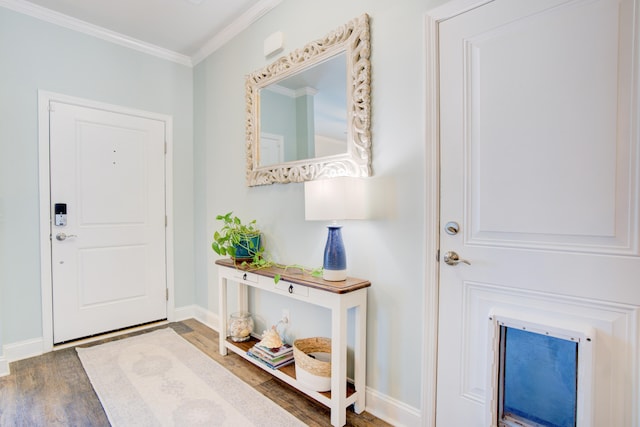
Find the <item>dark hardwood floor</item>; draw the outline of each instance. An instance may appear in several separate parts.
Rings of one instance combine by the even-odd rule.
[[[109,422],[73,347],[10,363],[11,374],[0,378],[0,426],[109,426]],[[218,352],[218,333],[195,320],[190,320],[168,324],[159,327],[171,327],[184,338],[244,381],[288,411],[309,426],[330,426],[330,410],[236,355],[221,356]],[[365,411],[359,415],[347,409],[347,426],[390,426]],[[150,331],[146,330],[84,345],[89,346]]]

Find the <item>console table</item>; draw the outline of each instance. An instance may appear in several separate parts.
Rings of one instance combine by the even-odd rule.
[[[348,277],[346,281],[332,282],[303,273],[298,269],[292,268],[285,270],[275,267],[256,269],[248,269],[236,264],[230,259],[217,260],[219,283],[219,311],[220,355],[226,355],[228,349],[252,363],[262,368],[331,409],[331,425],[340,427],[346,424],[346,408],[353,403],[356,414],[365,410],[366,337],[367,288],[372,285],[369,281]],[[247,350],[253,346],[257,341],[242,342],[238,343],[226,339],[228,315],[227,310],[227,288],[229,283],[235,283],[238,288],[238,311],[248,311],[248,287],[275,293],[290,298],[330,309],[331,317],[331,391],[321,393],[306,388],[296,380],[294,366],[290,365],[279,369],[272,369],[247,355]],[[355,311],[354,374],[353,384],[347,384],[347,313],[352,307]],[[274,278],[278,274],[282,277],[276,284]]]

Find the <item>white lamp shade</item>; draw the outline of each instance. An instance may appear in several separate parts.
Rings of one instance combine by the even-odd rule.
[[[304,182],[305,200],[305,220],[333,220],[366,219],[370,216],[366,191],[365,179],[360,178],[340,177],[320,180],[308,181]]]

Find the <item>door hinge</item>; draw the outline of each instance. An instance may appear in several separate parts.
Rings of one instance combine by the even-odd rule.
[[[168,145],[166,141],[164,143],[164,153],[166,156],[168,149]]]
[[[168,227],[168,217],[169,216],[165,215],[165,228]]]
[[[166,290],[166,301],[169,301],[169,291],[167,287]]]
[[[440,260],[440,249],[438,249],[436,255],[436,261],[439,262]]]

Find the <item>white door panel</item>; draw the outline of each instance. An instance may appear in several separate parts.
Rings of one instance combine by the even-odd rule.
[[[440,252],[454,251],[472,264],[451,266],[440,261],[437,425],[486,426],[491,404],[489,325],[492,310],[506,310],[564,325],[596,329],[598,338],[592,402],[580,406],[579,425],[638,425],[638,308],[640,304],[640,265],[638,197],[640,169],[638,134],[638,70],[636,0],[595,0],[496,0],[439,24],[441,196],[440,224],[455,220],[462,228],[456,236],[440,232]]]
[[[52,260],[54,343],[60,342],[147,322],[166,318],[165,215],[164,188],[164,122],[112,112],[60,103],[52,103],[50,117],[51,203],[67,203],[67,226],[52,226]],[[74,236],[61,240],[55,239],[58,233]]]
[[[79,165],[81,201],[80,209],[81,215],[80,221],[83,225],[114,224],[141,224],[145,222],[146,165],[145,132],[137,129],[129,129],[84,122],[79,128]],[[128,191],[121,191],[124,187]]]

